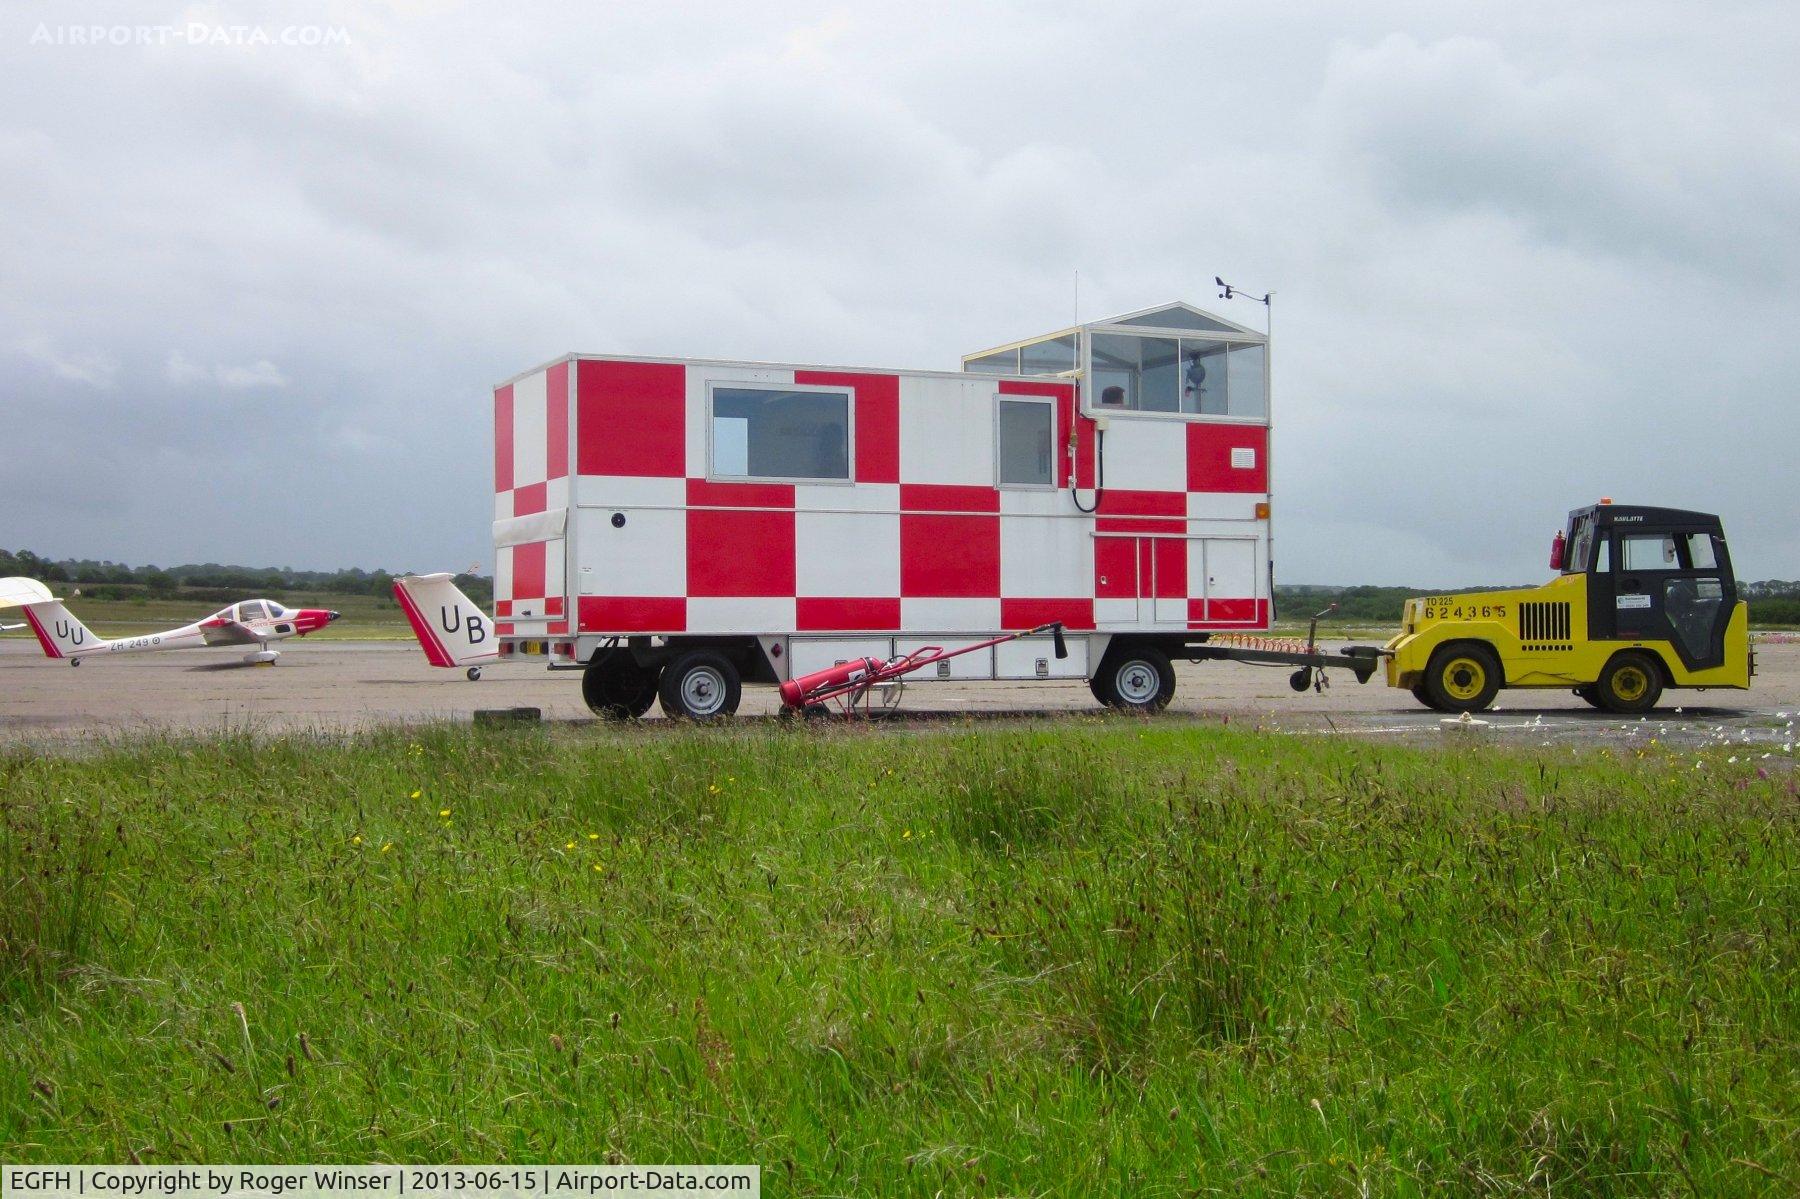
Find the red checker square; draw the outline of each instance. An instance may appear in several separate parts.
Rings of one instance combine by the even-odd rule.
[[[903,512],[901,519],[901,592],[906,597],[977,598],[997,598],[1000,590],[1000,522],[998,516],[978,515],[926,515]]]
[[[545,511],[547,503],[547,483],[538,483],[514,489],[514,516],[520,516],[541,513]]]
[[[494,485],[496,495],[512,490],[514,473],[514,415],[513,388],[509,385],[497,388],[494,393]]]
[[[1156,598],[1181,598],[1187,596],[1188,570],[1188,542],[1183,538],[1165,538],[1153,538],[1150,543],[1154,560],[1154,589]]]
[[[1000,511],[1000,493],[996,488],[989,486],[926,484],[902,484],[900,488],[900,506],[903,511],[911,512],[924,511],[995,513]]]
[[[1266,427],[1192,423],[1187,426],[1187,487],[1190,492],[1235,493],[1260,493],[1268,491],[1268,431]],[[1232,467],[1231,458],[1233,449],[1247,449],[1254,454],[1254,468]]]
[[[1099,598],[1136,598],[1138,594],[1137,586],[1138,568],[1137,553],[1138,539],[1127,537],[1096,537],[1095,542],[1095,595]]]
[[[685,474],[686,408],[685,368],[678,364],[582,361],[577,364],[577,404],[578,422],[577,469],[580,474],[649,477],[680,477]]]
[[[569,432],[568,376],[569,364],[564,362],[549,367],[546,373],[547,385],[547,479],[555,479],[567,477],[569,464],[568,436]]]
[[[547,542],[534,542],[513,546],[512,589],[514,599],[535,599],[544,597],[546,582],[546,556]]]
[[[690,509],[687,515],[687,574],[689,595],[703,597],[792,597],[796,592],[795,519],[792,511]]]
[[[1001,599],[1001,622],[1003,627],[1010,630],[1028,629],[1059,621],[1065,628],[1072,630],[1094,629],[1093,604],[1090,598],[1073,597],[1069,598],[1025,598]]]
[[[578,603],[578,625],[581,632],[623,633],[628,632],[681,632],[686,628],[686,600],[681,597],[638,597],[580,596]]]
[[[830,597],[800,597],[797,601],[797,629],[809,631],[891,630],[900,628],[900,600],[895,598]]]

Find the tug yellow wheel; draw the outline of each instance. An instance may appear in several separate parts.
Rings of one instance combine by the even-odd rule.
[[[1499,660],[1487,646],[1477,643],[1461,643],[1442,647],[1433,655],[1426,672],[1424,688],[1431,706],[1446,712],[1475,712],[1489,707],[1503,682]]]
[[[1646,711],[1655,706],[1662,691],[1662,676],[1657,663],[1646,654],[1635,652],[1617,654],[1608,664],[1595,686],[1600,706],[1617,713],[1634,713]]]

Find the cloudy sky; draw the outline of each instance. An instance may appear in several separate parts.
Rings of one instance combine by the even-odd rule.
[[[566,350],[954,369],[960,353],[1070,323],[1077,270],[1084,320],[1180,297],[1213,307],[1212,276],[1275,292],[1277,570],[1285,582],[1463,583],[1536,579],[1563,512],[1600,496],[1721,511],[1744,577],[1800,577],[1800,82],[1800,16],[1789,3],[1167,4],[484,5],[417,1],[386,4],[8,4],[0,27],[0,544],[64,557],[437,569],[488,561],[489,385]]]

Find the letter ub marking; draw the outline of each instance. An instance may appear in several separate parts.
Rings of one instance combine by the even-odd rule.
[[[446,633],[455,633],[461,626],[461,615],[460,610],[452,606],[440,606],[440,625]]]

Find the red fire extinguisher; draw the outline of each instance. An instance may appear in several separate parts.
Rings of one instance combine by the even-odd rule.
[[[1553,540],[1550,556],[1550,567],[1554,570],[1561,570],[1564,562],[1565,552],[1565,537],[1563,532],[1559,529]]]
[[[858,681],[864,676],[880,670],[885,664],[873,658],[860,658],[840,663],[829,668],[782,683],[779,689],[783,703],[792,708],[799,708],[805,705],[810,694]]]

